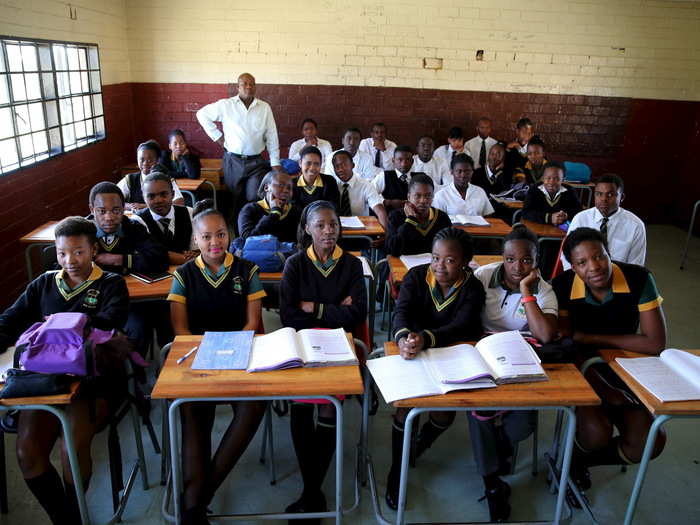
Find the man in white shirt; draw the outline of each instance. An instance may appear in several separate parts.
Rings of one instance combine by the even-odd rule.
[[[233,97],[219,100],[203,107],[196,113],[197,119],[209,137],[225,149],[223,164],[225,184],[233,194],[235,215],[245,203],[257,200],[257,193],[260,182],[271,166],[277,171],[281,170],[279,155],[279,144],[276,125],[271,108],[266,102],[255,98],[256,86],[254,77],[247,72],[238,76],[238,94]],[[269,164],[261,155],[266,148],[270,158]],[[218,129],[216,122],[222,122],[223,133]]]
[[[571,221],[568,231],[569,233],[580,227],[589,227],[600,231],[607,240],[608,251],[612,260],[644,266],[646,256],[646,237],[645,226],[642,220],[634,214],[619,206],[624,198],[624,183],[620,176],[609,174],[601,177],[596,183],[594,190],[595,207],[579,212]],[[562,255],[562,262],[565,270],[571,267],[568,261]]]
[[[412,168],[413,172],[422,172],[427,174],[433,180],[436,192],[441,186],[446,185],[452,182],[452,178],[449,167],[442,158],[434,156],[435,146],[433,139],[427,135],[419,138],[417,149],[417,153],[413,158],[414,164]]]
[[[473,160],[467,154],[459,154],[454,158],[451,173],[454,181],[437,192],[433,202],[433,207],[440,209],[452,217],[458,214],[473,216],[486,216],[494,214],[494,210],[484,190],[477,186],[470,183],[473,172]]]
[[[374,123],[371,128],[370,137],[363,139],[360,143],[359,149],[369,155],[372,160],[374,166],[382,170],[388,170],[392,169],[393,153],[397,145],[386,137],[386,127],[384,123]]]
[[[388,227],[388,219],[386,211],[383,205],[383,199],[371,182],[362,178],[353,171],[354,167],[353,159],[350,153],[344,150],[339,150],[332,155],[331,160],[334,166],[336,178],[340,195],[338,212],[342,216],[369,216],[369,209],[373,210],[379,222],[386,231]]]
[[[478,135],[466,142],[465,147],[466,152],[471,156],[474,161],[474,165],[475,169],[479,169],[486,164],[490,147],[497,143],[496,139],[490,137],[492,127],[491,120],[486,117],[481,117],[477,124],[477,131]]]
[[[355,171],[364,179],[371,181],[377,174],[382,172],[382,168],[375,167],[369,154],[358,149],[361,141],[361,134],[358,128],[348,128],[343,135],[342,140],[343,148],[341,149],[351,153]],[[323,172],[327,174],[336,175],[332,160],[333,155],[329,155],[326,159],[325,167]],[[342,150],[336,150],[333,154],[337,152]]]
[[[317,137],[317,122],[309,117],[303,120],[301,128],[303,138],[292,143],[289,149],[288,158],[297,162],[300,162],[300,153],[303,148],[307,146],[314,146],[318,148],[322,155],[321,166],[323,166],[325,161],[332,153],[332,146],[330,142]]]
[[[432,156],[442,159],[446,165],[451,167],[452,158],[459,154],[463,153],[468,154],[464,147],[465,141],[464,134],[461,127],[453,127],[449,130],[448,139],[447,137],[448,144],[438,147]]]

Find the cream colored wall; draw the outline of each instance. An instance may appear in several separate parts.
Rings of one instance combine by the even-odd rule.
[[[77,20],[71,20],[69,12],[68,2],[49,0],[0,0],[0,34],[8,36],[93,43],[98,43],[102,68],[102,81],[104,85],[130,81],[129,57],[126,27],[127,21],[126,0],[71,0],[70,4],[76,12]]]

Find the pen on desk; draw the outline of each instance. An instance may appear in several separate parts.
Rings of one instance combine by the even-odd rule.
[[[185,361],[188,357],[189,357],[197,350],[198,346],[196,346],[191,349],[183,356],[181,358],[177,359],[176,364],[178,365]]]

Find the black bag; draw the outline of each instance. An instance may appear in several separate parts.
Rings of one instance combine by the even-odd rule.
[[[5,384],[3,388],[0,392],[0,399],[56,395],[70,392],[70,385],[75,381],[75,377],[64,374],[45,374],[12,368],[7,371]]]

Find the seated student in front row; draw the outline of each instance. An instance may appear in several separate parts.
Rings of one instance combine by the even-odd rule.
[[[322,153],[316,146],[305,146],[297,156],[300,164],[301,173],[293,187],[293,196],[292,201],[300,210],[312,202],[319,200],[326,200],[337,206],[339,202],[339,194],[337,185],[333,176],[321,173],[322,163]]]
[[[408,185],[408,198],[403,208],[392,211],[389,216],[389,228],[386,234],[385,247],[388,254],[395,256],[417,254],[430,252],[435,234],[444,228],[451,226],[450,218],[442,211],[432,207],[434,191],[433,180],[427,175],[423,173],[414,173]]]
[[[199,179],[201,172],[201,164],[199,156],[191,152],[185,138],[184,132],[179,129],[173,129],[168,135],[168,140],[169,150],[163,151],[160,157],[160,164],[176,179],[182,178]]]
[[[557,299],[552,287],[542,278],[537,267],[538,240],[534,233],[522,225],[516,225],[503,241],[503,261],[479,267],[474,274],[484,287],[486,294],[485,305],[481,315],[485,332],[498,332],[514,330],[528,331],[543,344],[553,340],[557,334]],[[532,433],[536,425],[537,411],[513,411],[504,413],[482,412],[472,412],[468,417],[471,441],[478,472],[483,478],[490,515],[490,521],[500,521],[508,519],[510,512],[509,498],[510,486],[499,477],[510,474],[514,447]]]
[[[284,172],[270,171],[265,176],[261,182],[258,193],[260,200],[246,204],[242,209],[238,217],[238,228],[240,237],[245,239],[251,236],[264,235],[273,235],[281,242],[293,242],[296,238],[296,231],[300,214],[300,209],[292,204],[293,184],[291,177]]]
[[[587,227],[599,230],[606,242],[611,259],[632,264],[644,265],[646,256],[646,235],[644,222],[632,212],[619,206],[624,199],[624,183],[621,177],[613,174],[605,174],[596,181],[594,189],[594,206],[575,215],[568,229],[569,234],[580,227]],[[568,269],[572,266],[562,255],[563,269]]]
[[[337,245],[341,232],[339,216],[334,206],[327,201],[317,201],[304,208],[299,225],[299,245],[301,250],[289,258],[286,262],[280,287],[280,316],[283,326],[298,330],[312,328],[342,328],[349,333],[367,320],[367,298],[361,262],[358,258],[343,250]],[[331,460],[335,451],[335,409],[329,402],[318,403],[294,401],[291,406],[290,415],[291,434],[304,485],[301,497],[285,509],[288,513],[327,511],[326,500],[321,488]],[[314,403],[319,405],[318,422],[314,424]],[[320,523],[321,520],[305,520],[305,523]]]
[[[565,166],[557,162],[550,162],[544,168],[541,183],[536,186],[530,186],[524,202],[522,215],[524,219],[544,224],[551,224],[557,227],[570,220],[581,211],[581,205],[576,192],[563,183],[565,172]]]
[[[533,136],[527,144],[527,162],[521,167],[516,168],[513,173],[513,182],[524,182],[529,185],[535,185],[540,183],[547,163],[544,141],[538,136]]]
[[[426,135],[419,138],[417,146],[417,154],[413,156],[413,166],[412,170],[417,173],[421,172],[426,174],[433,180],[435,190],[439,189],[441,186],[449,184],[452,180],[450,173],[449,166],[442,158],[434,155],[435,149],[435,145],[432,137]]]
[[[201,255],[179,267],[175,272],[169,297],[172,325],[175,335],[202,335],[207,331],[221,331],[258,330],[262,313],[261,299],[266,295],[258,276],[258,266],[236,257],[227,251],[229,244],[229,230],[223,215],[210,207],[214,203],[208,198],[195,205],[193,221],[195,236]],[[264,414],[266,403],[257,401],[232,402],[234,417],[225,432],[213,457],[211,453],[211,436],[216,410],[216,403],[189,403],[181,407],[182,425],[182,458],[184,482],[183,505],[183,525],[209,524],[206,518],[207,509],[216,491],[228,475],[254,436]]]
[[[439,190],[435,196],[434,206],[451,216],[458,214],[485,216],[492,215],[494,210],[484,190],[476,185],[470,183],[473,172],[473,160],[468,155],[460,154],[452,158],[451,173],[453,177],[453,182]]]
[[[136,172],[125,175],[117,184],[124,196],[127,210],[133,210],[142,209],[146,207],[145,201],[143,196],[142,185],[145,177],[153,171],[159,171],[163,172],[166,168],[158,164],[161,153],[161,148],[155,140],[150,140],[139,145],[137,149],[137,161],[140,172]],[[179,205],[184,205],[184,198],[176,183],[173,183],[173,188],[175,195],[174,204]]]
[[[589,228],[579,228],[568,234],[562,250],[573,268],[555,277],[552,284],[558,300],[560,329],[562,336],[572,338],[578,349],[576,357],[580,365],[587,357],[594,356],[597,349],[616,348],[657,356],[666,346],[666,329],[661,297],[652,274],[644,267],[612,260],[604,238],[599,231]],[[585,376],[603,402],[600,406],[578,408],[576,414],[577,432],[571,467],[571,477],[583,491],[591,487],[589,467],[600,465],[634,464],[640,461],[653,417],[628,388],[606,364],[596,364],[588,368]],[[653,447],[653,457],[660,455],[665,443],[665,434],[661,430]],[[618,429],[618,435],[614,437],[614,428]]]
[[[408,189],[408,185],[411,175],[413,163],[413,153],[410,147],[402,145],[395,148],[393,154],[393,169],[387,170],[380,173],[374,178],[372,182],[379,193],[383,196],[385,209],[389,211],[402,208],[406,201]]]
[[[93,327],[105,330],[122,329],[126,323],[129,304],[127,287],[122,277],[102,270],[92,262],[97,250],[95,224],[80,217],[68,217],[59,222],[55,229],[55,243],[58,263],[62,270],[45,272],[30,283],[17,301],[0,316],[0,350],[4,351],[14,344],[19,335],[36,322],[43,322],[48,315],[60,312],[79,312],[89,315]],[[19,464],[24,480],[54,525],[81,524],[80,515],[64,440],[60,440],[63,481],[51,463],[50,454],[61,433],[61,425],[55,416],[44,411],[22,411],[19,416],[16,447]],[[71,422],[84,486],[87,491],[92,471],[91,442],[96,433],[104,428],[122,393],[121,382],[106,376],[101,376],[91,393],[81,390],[82,395],[64,407]]]
[[[302,121],[301,130],[303,138],[297,140],[291,144],[288,155],[290,159],[299,162],[301,157],[300,152],[308,146],[314,146],[321,152],[321,166],[324,166],[325,161],[332,153],[332,146],[330,142],[318,137],[318,130],[316,121],[310,118],[307,118]]]
[[[420,351],[434,347],[440,347],[478,339],[482,332],[480,313],[484,304],[484,287],[472,274],[469,265],[473,255],[472,238],[465,231],[450,227],[439,231],[435,236],[432,247],[432,263],[412,268],[407,274],[401,286],[392,329],[393,338],[398,344],[401,356],[405,359],[414,359]],[[409,409],[401,408],[395,412],[392,430],[392,464],[388,475],[385,499],[389,507],[395,510],[398,504],[399,479],[403,446],[404,422]],[[417,438],[416,458],[426,451],[453,421],[455,412],[430,412],[428,421],[421,428]]]

